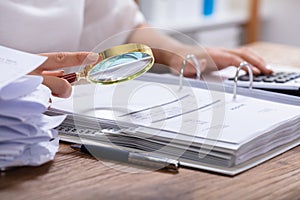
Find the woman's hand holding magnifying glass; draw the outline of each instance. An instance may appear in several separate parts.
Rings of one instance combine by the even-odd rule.
[[[83,64],[92,64],[98,62],[98,54],[89,52],[57,52],[53,53],[45,53],[39,54],[49,58],[39,67],[29,74],[36,75],[42,75],[44,79],[43,84],[47,86],[51,89],[53,95],[60,97],[66,98],[70,96],[72,89],[71,84],[66,80],[60,77],[64,75],[64,71],[60,68],[78,66]]]
[[[150,69],[155,61],[150,47],[142,44],[126,44],[122,45],[116,46],[99,53],[87,52],[70,52],[48,53],[39,54],[49,58],[38,68],[29,74],[37,75],[41,75],[44,77],[43,84],[47,86],[52,90],[52,94],[56,96],[65,98],[70,96],[72,88],[70,83],[77,81],[81,79],[85,79],[92,83],[107,84],[112,84],[133,79],[141,75]],[[76,72],[65,75],[63,70],[60,68],[76,66],[80,66],[81,65],[85,66],[81,72]]]

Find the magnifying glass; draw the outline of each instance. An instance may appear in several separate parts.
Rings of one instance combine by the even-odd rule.
[[[68,80],[68,82],[72,83],[81,79],[85,79],[92,83],[105,84],[112,84],[121,82],[133,79],[141,75],[149,70],[153,66],[154,62],[154,57],[151,48],[143,44],[133,44],[131,43],[112,47],[104,51],[99,53],[99,62],[95,64],[85,66],[81,72],[73,73],[65,75],[61,78]]]

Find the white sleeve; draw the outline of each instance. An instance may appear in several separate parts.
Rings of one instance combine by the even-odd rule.
[[[0,41],[1,45],[32,53],[36,53],[56,51],[74,51],[78,50],[79,42],[81,36],[83,24],[83,20],[85,0],[67,1],[69,0],[45,0],[41,1],[31,0],[4,0],[6,1],[0,1]]]
[[[94,50],[95,51],[99,51],[103,50],[112,46],[121,44],[125,42],[133,29],[145,21],[144,17],[136,4],[133,0],[96,0],[86,0],[85,4],[85,8],[83,29],[81,37],[79,49],[81,50],[88,51]]]

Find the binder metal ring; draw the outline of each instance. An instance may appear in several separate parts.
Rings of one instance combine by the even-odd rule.
[[[237,91],[237,83],[240,70],[244,67],[247,67],[249,78],[249,89],[252,89],[253,83],[253,73],[251,67],[251,66],[248,62],[244,61],[243,63],[242,61],[236,71],[236,73],[234,79],[233,97],[233,99],[236,99]]]
[[[179,90],[181,90],[183,86],[183,78],[184,70],[188,61],[188,60],[192,59],[191,60],[194,62],[196,70],[197,79],[200,80],[201,74],[201,66],[199,62],[194,54],[188,54],[185,58],[182,63],[182,66],[180,70],[179,83]]]

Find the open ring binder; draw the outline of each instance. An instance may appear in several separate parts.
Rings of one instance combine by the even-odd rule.
[[[90,84],[75,85],[77,94],[68,99],[53,98],[54,102],[50,112],[59,112],[68,114],[67,118],[61,126],[66,128],[58,129],[61,140],[75,143],[92,142],[107,144],[133,152],[143,153],[161,158],[171,159],[179,161],[179,166],[189,168],[206,170],[229,175],[235,175],[253,167],[300,144],[300,116],[299,97],[292,97],[280,94],[274,94],[261,90],[253,90],[249,92],[249,89],[239,88],[239,101],[228,100],[232,95],[232,87],[216,83],[207,83],[198,80],[186,78],[184,84],[188,83],[192,92],[186,91],[178,91],[178,77],[168,76],[162,77],[158,74],[147,73],[137,79],[132,80],[134,86],[139,86],[144,83],[150,86],[144,88],[143,98],[137,98],[129,104],[122,104],[121,109],[132,113],[141,109],[152,109],[142,113],[125,118],[112,116],[107,118],[103,115],[94,116],[84,110],[74,110],[75,106],[69,106],[71,102],[76,102],[80,105],[85,103],[81,97],[91,88]],[[102,93],[91,94],[100,101],[93,101],[92,108],[111,107],[110,101],[116,97],[114,92],[108,87],[100,85]],[[176,94],[180,94],[179,98],[169,95],[165,96],[165,90],[158,90],[155,83],[163,84],[163,88],[177,89]],[[125,84],[122,90],[136,92],[135,88],[131,88],[131,84]],[[123,98],[124,103],[128,103],[128,99]],[[136,109],[128,111],[129,106]],[[283,102],[293,103],[293,105],[284,104]],[[160,98],[151,98],[154,94]],[[169,102],[177,102],[170,106]],[[144,118],[146,123],[141,123]],[[159,120],[160,123],[152,123]],[[156,105],[157,110],[153,109]]]
[[[249,89],[252,89],[253,81],[253,73],[251,67],[251,66],[248,62],[244,61],[243,63],[242,61],[236,71],[236,73],[234,79],[233,97],[233,99],[236,99],[237,91],[237,83],[240,70],[244,67],[247,67],[248,72],[249,76]]]
[[[201,74],[201,66],[196,57],[194,54],[188,54],[185,58],[182,63],[182,66],[180,71],[179,82],[179,90],[181,90],[183,85],[183,78],[184,70],[188,61],[188,60],[192,59],[191,60],[194,62],[196,70],[197,79],[200,80]]]

